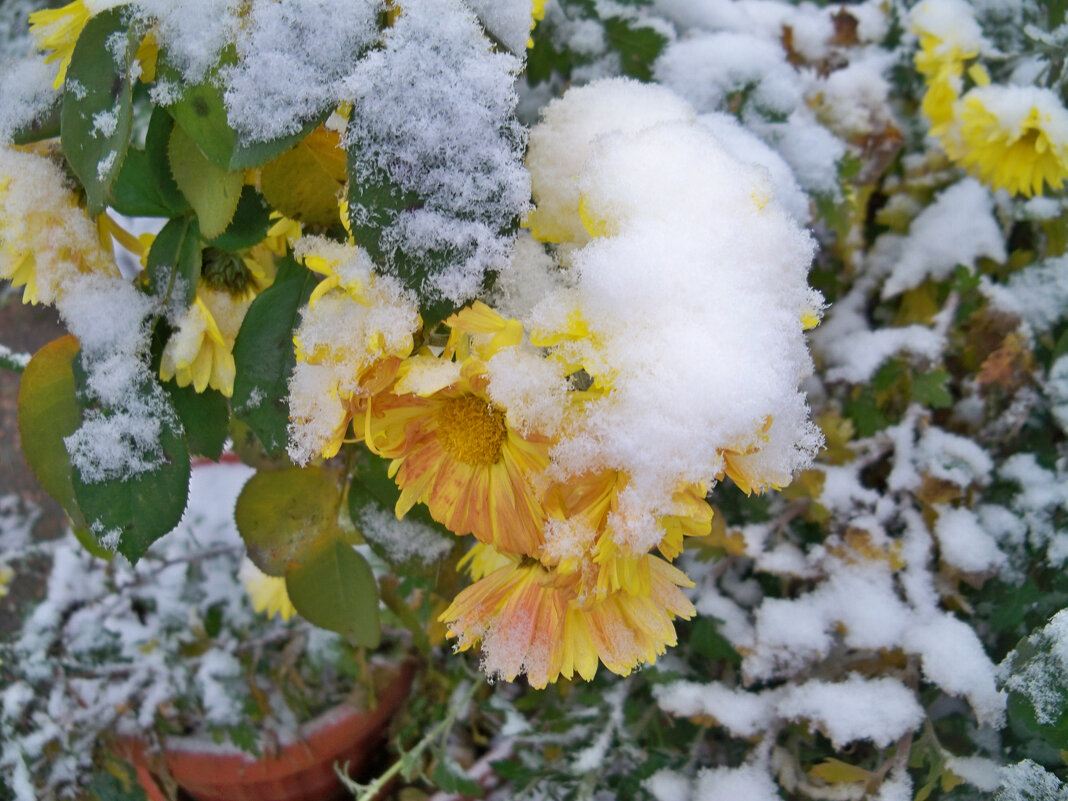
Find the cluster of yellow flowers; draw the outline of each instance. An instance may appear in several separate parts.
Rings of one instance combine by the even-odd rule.
[[[462,651],[482,640],[487,670],[510,681],[523,671],[537,688],[562,676],[592,678],[600,661],[615,673],[626,674],[675,643],[674,617],[690,617],[695,610],[679,589],[691,582],[668,562],[682,552],[683,536],[708,534],[712,514],[702,486],[681,487],[674,499],[675,513],[661,518],[660,555],[631,552],[613,540],[612,520],[628,478],[615,470],[559,481],[549,479],[551,437],[514,426],[487,392],[487,362],[504,350],[533,346],[522,325],[477,301],[444,321],[450,332],[443,348],[413,350],[420,317],[391,279],[373,274],[361,250],[320,239],[303,239],[296,246],[306,265],[325,276],[314,294],[295,338],[299,365],[290,389],[295,441],[317,436],[318,456],[334,456],[348,434],[390,462],[389,472],[401,491],[395,512],[401,518],[417,503],[425,504],[433,518],[458,535],[473,535],[479,542],[463,560],[475,583],[461,593],[441,616]],[[547,541],[546,530],[567,532]]]
[[[1055,93],[1045,87],[994,85],[980,59],[986,45],[970,4],[959,0],[925,0],[912,11],[910,26],[919,39],[919,49],[913,61],[924,78],[927,89],[920,108],[931,123],[930,131],[951,158],[993,189],[1005,189],[1014,194],[1041,195],[1046,184],[1059,191],[1068,175],[1068,113]]]

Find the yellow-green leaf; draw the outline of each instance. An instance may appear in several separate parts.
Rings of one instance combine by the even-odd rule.
[[[73,373],[73,362],[79,350],[78,340],[70,334],[46,344],[33,357],[23,373],[17,403],[18,427],[23,453],[41,485],[66,511],[76,530],[85,530],[86,524],[74,497],[71,462],[63,440],[77,429],[81,422],[81,412],[75,396],[75,381]]]
[[[174,126],[168,148],[168,156],[172,174],[179,188],[197,214],[201,234],[210,240],[225,231],[233,218],[239,202],[243,185],[243,171],[224,171],[209,160],[180,126]]]
[[[244,539],[250,559],[263,571],[272,576],[284,576],[289,568],[306,560],[313,549],[340,536],[336,521],[340,503],[340,491],[336,472],[314,467],[256,473],[244,486],[236,504],[235,517],[238,529]]]
[[[867,770],[833,758],[828,758],[821,763],[808,770],[808,775],[813,778],[818,778],[829,784],[869,782],[874,774]]]
[[[345,150],[340,147],[339,134],[320,126],[292,148],[264,166],[261,179],[262,192],[271,206],[289,217],[309,224],[331,225],[339,222],[339,197],[347,177]]]

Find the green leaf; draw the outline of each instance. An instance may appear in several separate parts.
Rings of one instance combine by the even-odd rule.
[[[56,103],[54,107],[47,113],[42,114],[12,134],[11,143],[17,145],[24,145],[60,136],[61,130],[61,103]]]
[[[935,409],[950,407],[953,402],[953,396],[946,386],[949,379],[948,373],[943,369],[938,369],[927,373],[914,374],[912,384],[912,399],[918,403]]]
[[[630,21],[623,18],[615,17],[604,20],[605,37],[609,48],[619,53],[622,70],[624,74],[642,81],[650,81],[652,77],[652,66],[667,43],[666,37],[651,28],[632,25]]]
[[[382,232],[394,223],[400,212],[419,203],[419,197],[413,192],[405,192],[382,175],[378,181],[370,181],[355,173],[353,166],[356,162],[351,152],[347,160],[349,177],[348,200],[351,233],[356,244],[365,248],[377,263],[383,263],[386,255],[381,242]]]
[[[186,87],[180,100],[168,109],[179,127],[196,146],[202,154],[217,170],[225,172],[231,169],[230,162],[237,136],[228,123],[222,91],[208,81]],[[180,80],[171,68],[165,68],[160,74],[168,80]]]
[[[890,421],[879,407],[870,387],[863,387],[857,398],[846,403],[844,411],[846,416],[852,420],[858,437],[869,437],[889,425]]]
[[[75,337],[67,335],[45,345],[33,357],[23,372],[17,402],[17,415],[20,443],[26,460],[44,489],[67,513],[75,530],[85,530],[86,523],[74,495],[71,462],[63,440],[79,427],[81,420],[80,407],[76,398],[76,386],[73,371],[73,362],[79,351],[79,343]]]
[[[234,414],[254,431],[270,455],[284,451],[288,440],[287,429],[289,418],[288,383],[296,362],[292,339],[299,320],[299,310],[306,303],[317,281],[315,274],[288,256],[279,262],[279,271],[274,283],[254,300],[246,314],[233,349],[236,371],[232,403]]]
[[[109,764],[110,769],[103,769],[95,772],[88,786],[90,797],[96,801],[147,801],[147,796],[132,766],[122,762],[112,759]]]
[[[147,258],[147,275],[149,290],[154,296],[166,300],[168,307],[185,310],[192,304],[200,278],[202,262],[198,222],[194,217],[183,217],[170,220],[158,234],[149,250]]]
[[[726,660],[736,667],[741,664],[741,657],[726,638],[718,630],[723,621],[710,617],[698,617],[691,625],[689,642],[694,651],[704,657],[714,660]]]
[[[209,607],[206,612],[203,619],[204,629],[208,637],[215,638],[221,633],[226,602],[217,602]]]
[[[388,475],[389,461],[363,450],[356,461],[353,470],[353,475],[348,494],[348,510],[354,525],[359,529],[362,510],[369,506],[381,509],[393,514],[401,491]],[[425,505],[417,504],[407,513],[406,518],[415,520],[434,529],[451,539],[454,535],[433,519]]]
[[[156,540],[167,534],[177,526],[186,507],[190,475],[190,461],[179,419],[162,391],[154,384],[147,384],[137,391],[154,397],[146,398],[146,403],[165,405],[160,411],[161,433],[159,445],[162,456],[160,464],[153,469],[124,478],[91,483],[84,480],[75,466],[73,473],[73,486],[76,499],[92,531],[99,539],[119,531],[118,549],[132,564],[136,562]]]
[[[334,539],[315,550],[306,561],[290,569],[286,574],[286,586],[289,597],[297,611],[310,622],[320,627],[340,633],[351,638],[356,644],[372,648],[380,643],[380,627],[377,586],[371,569],[366,560],[340,539]]]
[[[154,111],[149,123],[144,150],[130,148],[114,187],[114,206],[120,213],[132,216],[156,216],[169,217],[184,214],[189,208],[189,204],[182,195],[171,174],[167,154],[167,148],[174,123],[167,111],[157,107]]]
[[[255,473],[244,486],[236,504],[235,517],[238,529],[247,547],[249,558],[268,575],[282,576],[293,566],[307,560],[313,548],[340,535],[336,522],[340,499],[337,472],[314,467]]]
[[[263,197],[254,187],[247,185],[243,187],[233,219],[225,231],[210,242],[212,246],[225,250],[236,251],[251,247],[264,239],[270,226],[270,209]]]
[[[484,796],[484,791],[480,784],[469,776],[462,766],[443,751],[439,755],[431,778],[436,787],[443,792],[458,794],[466,798],[480,798]]]
[[[241,196],[244,179],[242,171],[228,171],[219,168],[206,158],[195,142],[178,126],[171,133],[168,155],[171,172],[178,187],[196,212],[200,225],[201,232],[205,238],[212,239],[225,231],[233,219]]]
[[[193,386],[179,387],[175,381],[169,381],[164,384],[164,388],[170,397],[185,430],[189,454],[204,456],[215,461],[219,459],[228,434],[229,410],[226,398],[220,392],[210,389],[197,393]]]
[[[229,169],[242,169],[260,166],[267,163],[291,148],[303,139],[329,117],[334,107],[331,105],[304,124],[301,130],[296,133],[265,142],[236,143],[229,162]]]
[[[101,12],[89,19],[77,40],[67,72],[61,115],[61,140],[63,152],[86,192],[88,212],[94,217],[102,212],[110,202],[112,186],[126,157],[132,126],[132,82],[128,69],[139,43],[125,18],[128,10],[121,6]],[[116,55],[110,45],[113,36],[125,34],[125,51]]]

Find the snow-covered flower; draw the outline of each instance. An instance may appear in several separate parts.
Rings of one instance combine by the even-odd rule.
[[[373,399],[367,412],[367,445],[375,454],[392,460],[389,471],[402,491],[395,510],[401,517],[416,503],[425,503],[434,518],[458,535],[474,534],[477,539],[509,552],[535,554],[541,542],[544,513],[533,480],[548,467],[549,440],[535,433],[524,434],[507,424],[504,410],[491,402],[486,392],[485,368],[481,361],[471,358],[459,363],[424,355],[409,362],[392,392]],[[441,376],[428,386],[428,376]]]
[[[14,287],[23,287],[23,302],[51,304],[74,275],[97,272],[117,277],[119,273],[112,256],[101,241],[109,242],[79,204],[60,169],[46,157],[15,148],[1,148],[0,153],[0,278],[11,280]]]
[[[341,244],[321,238],[307,237],[297,242],[295,253],[311,269],[324,277],[313,291],[294,336],[297,363],[290,385],[292,457],[301,463],[320,455],[327,459],[338,452],[353,419],[361,419],[354,434],[357,440],[363,440],[363,416],[369,398],[387,389],[393,382],[404,359],[410,355],[414,346],[413,335],[423,324],[413,297],[392,278],[375,275],[366,253],[350,244]]]
[[[1068,112],[1054,93],[1046,88],[988,85],[974,88],[962,98],[956,109],[958,140],[946,149],[954,159],[991,187],[1025,195],[1042,194],[1044,185],[1059,190],[1068,176]]]

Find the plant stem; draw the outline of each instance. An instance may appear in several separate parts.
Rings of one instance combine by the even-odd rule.
[[[335,765],[335,772],[348,789],[356,796],[356,801],[373,801],[382,790],[399,774],[415,765],[420,756],[441,736],[448,733],[460,711],[466,707],[482,684],[474,680],[458,701],[451,705],[445,717],[438,723],[410,750],[402,753],[399,759],[388,769],[369,784],[363,785],[352,780],[347,774],[343,766]]]

